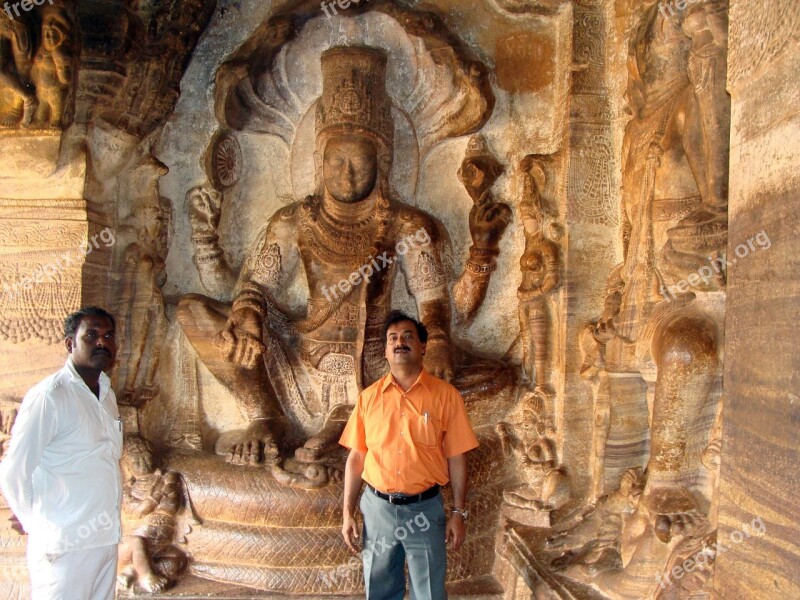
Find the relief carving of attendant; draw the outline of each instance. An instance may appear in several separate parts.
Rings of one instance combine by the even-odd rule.
[[[724,308],[724,276],[701,281],[693,272],[724,250],[727,243],[727,141],[731,103],[725,91],[727,2],[712,0],[689,8],[677,18],[661,15],[655,2],[642,9],[629,51],[628,99],[632,115],[623,139],[623,261],[609,276],[607,306],[593,333],[598,347],[592,351],[602,368],[617,376],[608,378],[611,411],[629,411],[625,432],[619,422],[613,435],[626,437],[629,449],[639,445],[648,452],[630,453],[630,468],[645,467],[642,493],[617,540],[620,559],[615,567],[600,573],[577,566],[570,572],[589,574],[600,589],[617,597],[634,598],[649,597],[654,587],[648,575],[665,567],[675,544],[709,528],[712,474],[702,463],[703,451],[709,444],[718,404],[715,386],[719,373],[722,315]],[[665,291],[686,278],[699,284],[685,293],[670,295]],[[566,556],[566,563],[587,561]]]
[[[7,96],[3,103],[4,108],[0,118],[0,126],[4,127],[29,126],[32,122],[37,103],[35,90],[28,80],[33,56],[33,37],[29,26],[23,18],[15,19],[8,16],[4,11],[0,11],[0,93]]]
[[[535,390],[546,396],[553,395],[549,386],[551,327],[547,296],[559,285],[560,253],[558,245],[546,237],[543,230],[544,218],[541,195],[545,182],[545,174],[541,165],[531,156],[527,156],[519,164],[525,178],[523,196],[519,209],[525,235],[525,249],[520,261],[522,281],[518,290],[520,329],[523,353],[522,370],[523,381],[535,385]]]

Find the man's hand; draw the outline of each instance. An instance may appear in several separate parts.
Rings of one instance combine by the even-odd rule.
[[[243,308],[232,314],[225,328],[215,337],[215,344],[225,359],[247,369],[253,369],[265,351],[265,347],[260,339],[262,331],[261,317],[254,311],[248,308]]]
[[[425,368],[434,376],[449,382],[454,378],[454,370],[449,341],[444,339],[438,339],[429,341],[426,347],[426,353],[424,363]]]
[[[465,531],[466,527],[462,516],[456,513],[452,513],[447,523],[446,530],[446,542],[451,550],[459,550],[465,539]]]
[[[358,532],[357,523],[355,519],[352,515],[345,513],[343,519],[342,534],[346,544],[353,554],[358,554],[360,550],[358,541],[359,537]]]
[[[11,524],[11,528],[20,535],[25,535],[28,533],[24,529],[21,523],[16,516],[17,515],[12,514],[9,520]]]
[[[343,517],[342,534],[345,542],[349,549],[355,554],[359,553],[358,544],[358,531],[356,521],[354,517],[358,497],[362,482],[362,476],[365,457],[365,453],[353,448],[349,453],[345,468],[343,504]]]

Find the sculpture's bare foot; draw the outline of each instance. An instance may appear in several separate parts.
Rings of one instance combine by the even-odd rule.
[[[668,544],[675,537],[684,535],[691,531],[695,528],[695,517],[691,514],[683,513],[677,514],[660,514],[655,517],[654,530],[657,538],[663,543]]]
[[[0,127],[6,129],[15,128],[19,124],[20,120],[18,114],[10,114],[0,119]]]
[[[295,458],[299,461],[306,463],[313,463],[322,459],[325,455],[331,451],[339,448],[338,441],[344,428],[345,422],[339,421],[328,421],[320,432],[306,441],[303,447],[299,448],[295,451]]]
[[[138,585],[146,592],[152,594],[158,593],[166,589],[169,583],[169,582],[166,578],[158,576],[153,573],[149,573],[138,578]]]
[[[290,457],[284,461],[282,465],[274,464],[272,468],[272,474],[279,483],[292,487],[303,489],[317,489],[332,483],[337,483],[343,481],[343,474],[340,468],[322,463],[311,464],[299,461]]]
[[[279,454],[275,433],[270,420],[264,419],[253,420],[241,440],[230,447],[227,454],[226,459],[229,463],[240,465],[256,466],[263,462],[270,462],[275,460]]]
[[[654,515],[653,526],[656,537],[663,543],[668,544],[675,537],[684,534],[693,529],[700,514],[695,500],[687,490],[679,486],[673,486],[651,489],[646,489],[643,498],[646,507],[650,514]]]
[[[23,113],[21,123],[22,128],[27,128],[31,125],[35,113],[39,103],[37,99],[33,94],[23,101]]]
[[[117,581],[119,585],[125,588],[130,588],[136,580],[136,572],[132,565],[128,565],[118,574]]]

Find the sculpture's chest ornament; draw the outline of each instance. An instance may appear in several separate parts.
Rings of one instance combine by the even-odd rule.
[[[351,272],[381,253],[386,244],[386,237],[392,223],[392,215],[389,201],[380,197],[376,202],[375,209],[364,219],[346,222],[329,214],[324,208],[321,201],[315,197],[309,197],[300,208],[300,242],[301,252],[310,254],[311,260],[321,265]]]

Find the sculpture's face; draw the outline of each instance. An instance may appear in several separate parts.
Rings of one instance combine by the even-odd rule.
[[[46,22],[43,28],[43,44],[46,50],[53,50],[60,46],[63,40],[62,32],[51,22]]]
[[[409,321],[401,321],[390,326],[387,332],[385,355],[390,367],[399,366],[422,366],[426,345],[420,341],[415,325]]]
[[[137,451],[129,459],[129,467],[133,475],[137,477],[143,476],[152,473],[154,469],[152,459],[149,452]]]
[[[359,135],[345,135],[333,137],[326,144],[323,160],[323,175],[326,188],[329,194],[338,201],[347,204],[359,202],[367,198],[373,191],[376,184],[378,172],[378,161],[376,144],[370,139]]]
[[[88,315],[83,317],[73,338],[66,338],[66,347],[76,368],[103,371],[109,368],[114,362],[117,350],[116,346],[115,329],[111,321],[106,317]]]
[[[468,161],[463,164],[458,173],[459,178],[465,188],[469,190],[482,191],[486,178],[483,170],[474,162]]]

